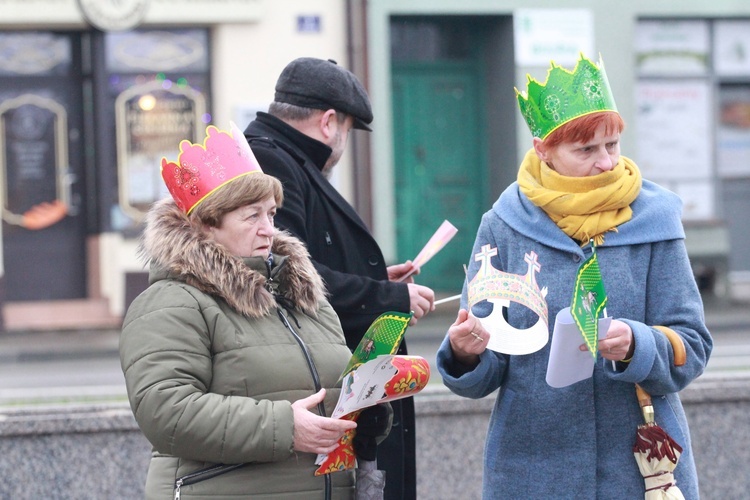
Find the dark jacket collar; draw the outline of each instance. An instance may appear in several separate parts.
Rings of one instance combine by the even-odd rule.
[[[288,153],[300,166],[320,193],[350,221],[363,229],[365,234],[370,234],[369,229],[359,216],[351,205],[337,190],[322,173],[321,169],[333,150],[324,144],[303,134],[281,120],[267,113],[258,112],[256,120],[252,121],[244,131],[244,135],[250,140],[254,137],[265,138]]]
[[[255,121],[286,137],[292,145],[309,158],[321,172],[332,152],[330,147],[319,141],[304,134],[275,116],[269,114],[264,112],[258,112]],[[248,134],[250,126],[245,130],[245,134]]]

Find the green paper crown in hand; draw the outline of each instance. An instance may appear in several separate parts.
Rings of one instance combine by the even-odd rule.
[[[395,354],[400,345],[406,330],[412,317],[411,313],[387,312],[380,315],[371,325],[361,340],[347,366],[340,377],[339,382],[353,369],[369,360],[385,354]]]
[[[540,83],[528,74],[527,92],[521,92],[516,88],[516,94],[521,112],[533,136],[544,139],[553,131],[571,120],[589,114],[606,111],[617,111],[601,57],[598,66],[582,54],[572,73],[552,62],[545,83]]]

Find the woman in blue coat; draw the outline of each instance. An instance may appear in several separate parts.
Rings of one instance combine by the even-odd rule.
[[[700,496],[686,418],[677,393],[703,372],[712,348],[712,340],[704,322],[702,303],[686,253],[679,197],[641,177],[636,163],[620,154],[620,135],[625,125],[617,112],[603,67],[581,57],[573,73],[553,64],[544,85],[529,78],[528,91],[518,96],[520,108],[533,134],[533,145],[520,166],[518,180],[503,192],[490,211],[484,215],[475,241],[467,278],[470,283],[480,269],[482,249],[491,249],[489,264],[501,272],[523,276],[531,271],[541,302],[546,301],[550,333],[558,311],[571,305],[579,266],[595,249],[608,298],[606,312],[613,320],[605,336],[600,336],[593,376],[561,388],[551,387],[546,380],[551,343],[530,354],[509,355],[486,349],[491,334],[481,323],[483,302],[469,312],[469,285],[464,287],[461,310],[437,354],[438,368],[447,387],[460,396],[479,399],[499,389],[486,440],[483,482],[483,498],[627,499],[644,498],[646,486],[633,454],[636,431],[644,419],[635,394],[635,383],[651,394],[657,423],[683,448],[672,480],[688,500]],[[515,302],[503,310],[504,320],[516,330],[532,329],[541,316]],[[672,343],[655,325],[674,331],[686,350],[686,363],[675,367]]]

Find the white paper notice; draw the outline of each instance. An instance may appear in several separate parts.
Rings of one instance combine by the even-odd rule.
[[[565,387],[582,380],[589,378],[593,375],[594,364],[595,360],[589,351],[581,351],[579,347],[584,341],[570,313],[569,307],[559,311],[556,317],[551,343],[546,379],[548,385],[557,388]],[[612,319],[611,317],[598,319],[598,335],[599,339],[605,338]]]

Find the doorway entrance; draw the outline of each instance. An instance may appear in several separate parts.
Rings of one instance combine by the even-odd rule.
[[[0,44],[9,48],[16,47],[19,51],[5,50],[0,79],[0,168],[2,208],[2,254],[3,258],[5,301],[40,301],[82,298],[86,296],[86,184],[83,154],[83,80],[80,57],[80,38],[74,34],[36,33],[0,33]]]
[[[500,193],[515,177],[515,132],[514,119],[512,19],[494,16],[398,16],[391,19],[391,74],[396,214],[397,253],[399,261],[413,259],[444,220],[450,221],[459,231],[452,241],[425,266],[417,280],[437,291],[452,292],[461,291],[465,278],[464,267],[469,261],[474,240],[481,217]]]
[[[432,64],[426,67],[394,65],[393,80],[393,92],[396,181],[398,254],[401,261],[415,257],[444,219],[449,221],[460,230],[452,241],[426,265],[419,279],[421,283],[438,290],[460,290],[464,277],[463,266],[468,260],[477,226],[483,209],[486,164],[482,147],[478,70],[469,64]]]
[[[59,329],[118,326],[125,301],[145,285],[144,270],[134,257],[143,217],[150,203],[164,195],[159,174],[160,157],[177,158],[179,139],[198,141],[211,117],[208,30],[199,28],[102,32],[0,31],[0,205],[2,209],[0,293],[4,325],[8,330]],[[123,248],[128,257],[112,256]]]

